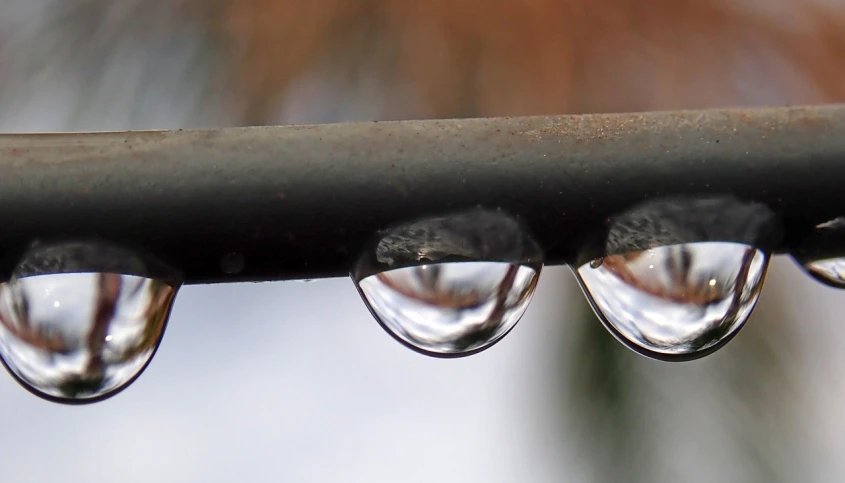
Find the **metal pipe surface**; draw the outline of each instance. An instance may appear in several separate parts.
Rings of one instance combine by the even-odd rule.
[[[845,215],[845,106],[813,107],[394,122],[242,128],[192,131],[0,135],[0,251],[4,256],[0,269],[8,274],[18,255],[34,240],[98,238],[150,251],[184,272],[186,284],[347,276],[363,246],[377,230],[398,222],[480,206],[502,209],[526,222],[552,265],[575,257],[574,240],[599,226],[609,217],[641,201],[676,195],[728,195],[765,204],[783,219],[786,237],[778,250],[793,249],[811,226]]]

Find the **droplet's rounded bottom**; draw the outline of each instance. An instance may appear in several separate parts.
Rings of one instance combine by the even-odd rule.
[[[730,340],[746,322],[758,299],[768,264],[768,254],[748,245],[726,242],[700,242],[659,247],[641,251],[604,257],[602,263],[594,268],[589,263],[573,270],[595,311],[610,332],[636,352],[659,360],[691,360],[712,353]]]
[[[385,330],[405,345],[419,352],[436,357],[458,357],[473,354],[490,347],[502,338],[516,325],[528,306],[539,278],[541,266],[531,266],[502,262],[473,261],[432,264],[395,269],[368,276],[356,283],[369,309]]]
[[[81,404],[100,401],[116,394],[133,382],[146,368],[161,341],[177,288],[162,282],[138,276],[110,273],[57,273],[18,278],[0,285],[0,359],[16,380],[36,395],[55,402]]]

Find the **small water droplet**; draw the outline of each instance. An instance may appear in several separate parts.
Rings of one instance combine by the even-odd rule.
[[[845,258],[832,258],[807,262],[802,264],[803,268],[812,276],[817,280],[829,286],[836,288],[845,288]]]
[[[688,360],[706,355],[724,344],[745,324],[757,301],[768,264],[768,256],[762,251],[740,243],[710,241],[658,247],[640,251],[606,257],[602,266],[596,270],[586,265],[574,271],[598,315],[613,334],[634,350],[650,357],[666,360]]]
[[[103,244],[75,243],[38,247],[24,256],[9,281],[0,284],[0,359],[17,381],[36,395],[55,402],[79,404],[99,401],[117,394],[140,375],[151,360],[161,340],[179,284],[171,271],[152,259],[144,259],[134,252]]]
[[[400,226],[386,232],[377,242],[374,250],[364,252],[352,276],[368,308],[384,329],[405,345],[424,354],[441,357],[456,357],[472,354],[488,348],[503,338],[517,323],[529,305],[542,268],[541,255],[538,247],[519,223],[499,211],[474,210],[446,217],[431,218]]]
[[[815,280],[833,288],[845,289],[845,258],[841,256],[845,245],[845,217],[837,217],[823,223],[817,224],[797,245],[792,254],[793,259]]]

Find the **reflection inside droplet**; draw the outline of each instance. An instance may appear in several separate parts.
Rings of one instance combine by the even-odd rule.
[[[500,262],[475,261],[432,264],[394,269],[368,276],[359,282],[359,289],[372,312],[385,329],[405,343],[424,352],[439,355],[454,355],[476,352],[490,346],[499,340],[513,328],[525,311],[533,294],[540,272],[540,267]]]
[[[601,319],[615,335],[632,348],[646,355],[660,359],[693,359],[718,348],[742,327],[756,304],[768,264],[768,257],[764,252],[744,244],[711,241],[658,247],[619,255],[606,256],[601,266],[594,268],[588,263],[576,270],[577,277]]]
[[[371,247],[363,251],[351,275],[366,305],[382,327],[396,339],[418,352],[437,357],[458,357],[472,354],[488,348],[503,338],[517,323],[529,304],[542,267],[542,252],[524,225],[502,211],[478,208],[446,215],[418,219],[380,232]]]
[[[168,284],[137,276],[105,273],[63,273],[22,278],[0,285],[0,355],[7,366],[21,381],[37,392],[59,399],[83,399],[98,398],[115,392],[133,380],[147,364],[160,342],[176,290]]]

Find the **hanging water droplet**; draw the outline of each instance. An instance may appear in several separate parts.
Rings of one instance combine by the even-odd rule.
[[[539,268],[516,264],[497,262],[453,262],[395,269],[367,277],[359,282],[360,290],[374,314],[389,332],[422,351],[438,354],[460,354],[478,351],[491,345],[505,335],[517,322],[526,310],[539,276]]]
[[[16,380],[33,393],[51,401],[76,404],[99,401],[117,394],[138,377],[151,360],[161,340],[179,284],[172,271],[152,260],[143,258],[133,252],[100,243],[73,243],[38,247],[24,256],[9,281],[0,284],[0,359]]]
[[[588,259],[581,262],[575,273],[597,314],[611,333],[633,350],[653,358],[665,360],[691,360],[713,352],[730,340],[746,322],[756,304],[765,277],[769,256],[762,246],[771,247],[780,239],[777,218],[765,207],[729,199],[675,199],[648,203],[624,213],[613,220],[606,238],[605,255],[599,266]]]
[[[817,225],[800,243],[798,249],[793,252],[793,259],[814,279],[828,286],[841,289],[845,288],[845,257],[841,257],[845,243],[845,217],[838,217]]]
[[[352,276],[367,306],[385,330],[405,345],[425,354],[442,357],[453,357],[467,355],[484,350],[503,338],[516,324],[525,312],[532,296],[542,268],[540,250],[520,224],[501,212],[474,210],[446,217],[431,218],[393,228],[377,241],[375,250],[365,252]]]
[[[593,268],[585,264],[575,272],[596,310],[614,334],[654,357],[695,355],[724,342],[744,324],[758,299],[767,265],[767,257],[762,251],[742,244],[719,242],[705,242],[659,247],[643,251],[605,257],[602,267]]]
[[[825,284],[835,288],[845,288],[845,258],[834,258],[811,261],[801,264],[805,270],[817,280]]]

